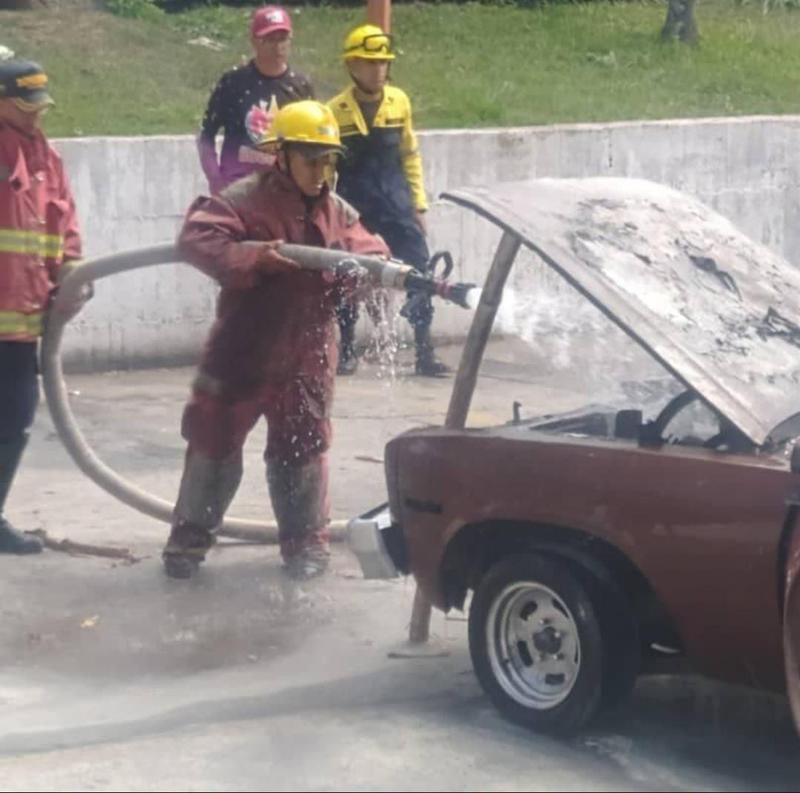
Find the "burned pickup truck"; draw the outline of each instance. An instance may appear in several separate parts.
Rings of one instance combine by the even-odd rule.
[[[511,719],[546,732],[578,730],[601,710],[621,701],[657,658],[682,656],[694,670],[718,679],[788,693],[800,718],[800,528],[797,524],[800,485],[800,309],[800,272],[694,199],[666,187],[639,180],[597,178],[584,180],[538,180],[451,192],[446,197],[497,224],[504,233],[480,299],[458,371],[446,427],[412,430],[390,441],[385,454],[389,509],[353,522],[350,539],[366,573],[413,573],[422,592],[441,610],[462,608],[471,594],[468,641],[476,674],[489,697]],[[624,406],[612,412],[580,411],[477,429],[463,428],[477,374],[509,271],[523,245],[554,270],[665,369],[679,386],[651,416]],[[705,418],[689,431],[681,431],[682,417],[699,411]]]

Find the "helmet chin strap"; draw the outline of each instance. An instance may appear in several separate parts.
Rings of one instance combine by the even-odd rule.
[[[371,91],[348,69],[351,79],[358,90],[367,96],[379,98],[383,92],[383,88],[377,93]],[[387,83],[390,77],[391,65],[387,69]]]
[[[278,159],[276,161],[279,170],[285,173],[297,187],[296,180],[292,172],[291,165],[291,161],[289,156],[287,147],[285,145],[280,148]],[[281,159],[284,163],[284,166],[281,165]]]

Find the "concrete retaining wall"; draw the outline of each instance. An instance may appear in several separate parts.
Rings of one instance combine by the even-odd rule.
[[[544,176],[578,177],[609,175],[649,178],[682,189],[710,204],[755,239],[779,251],[791,261],[800,258],[800,116],[555,126],[511,129],[438,131],[421,134],[428,190],[432,197],[449,188]],[[78,202],[88,256],[172,240],[187,205],[206,188],[189,135],[144,138],[97,138],[57,140],[55,145],[63,154]],[[175,265],[139,271],[98,283],[96,299],[68,331],[65,359],[72,368],[98,369],[190,361],[196,357],[214,310],[215,286],[186,265]],[[493,226],[465,211],[435,200],[429,218],[432,248],[450,248],[459,264],[456,277],[481,283],[499,237]],[[571,316],[572,291],[530,260],[534,281],[547,308],[537,329],[546,335],[551,319],[564,331],[564,315]],[[455,307],[442,307],[438,313],[434,331],[440,336],[458,337],[464,333],[470,317]],[[505,328],[516,323],[510,308],[502,314]],[[587,320],[578,308],[575,322],[596,322],[593,315]]]

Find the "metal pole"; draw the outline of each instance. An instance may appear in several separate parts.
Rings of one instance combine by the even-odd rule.
[[[479,303],[464,346],[444,426],[449,429],[460,429],[465,426],[481,363],[502,297],[508,275],[521,245],[520,237],[507,231],[502,236],[487,277]],[[409,643],[422,644],[429,640],[432,604],[418,587],[415,594],[409,631]]]
[[[785,670],[789,699],[797,730],[800,734],[800,529],[795,525],[789,543],[785,574],[784,631]]]
[[[391,0],[367,0],[367,21],[379,27],[386,33],[390,33],[391,29]]]

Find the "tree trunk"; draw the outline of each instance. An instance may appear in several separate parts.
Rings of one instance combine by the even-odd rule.
[[[0,0],[0,10],[29,10],[46,5],[39,0]]]
[[[696,44],[698,39],[698,32],[695,17],[696,0],[668,0],[668,8],[667,17],[661,33],[662,40],[677,40],[690,44]]]

